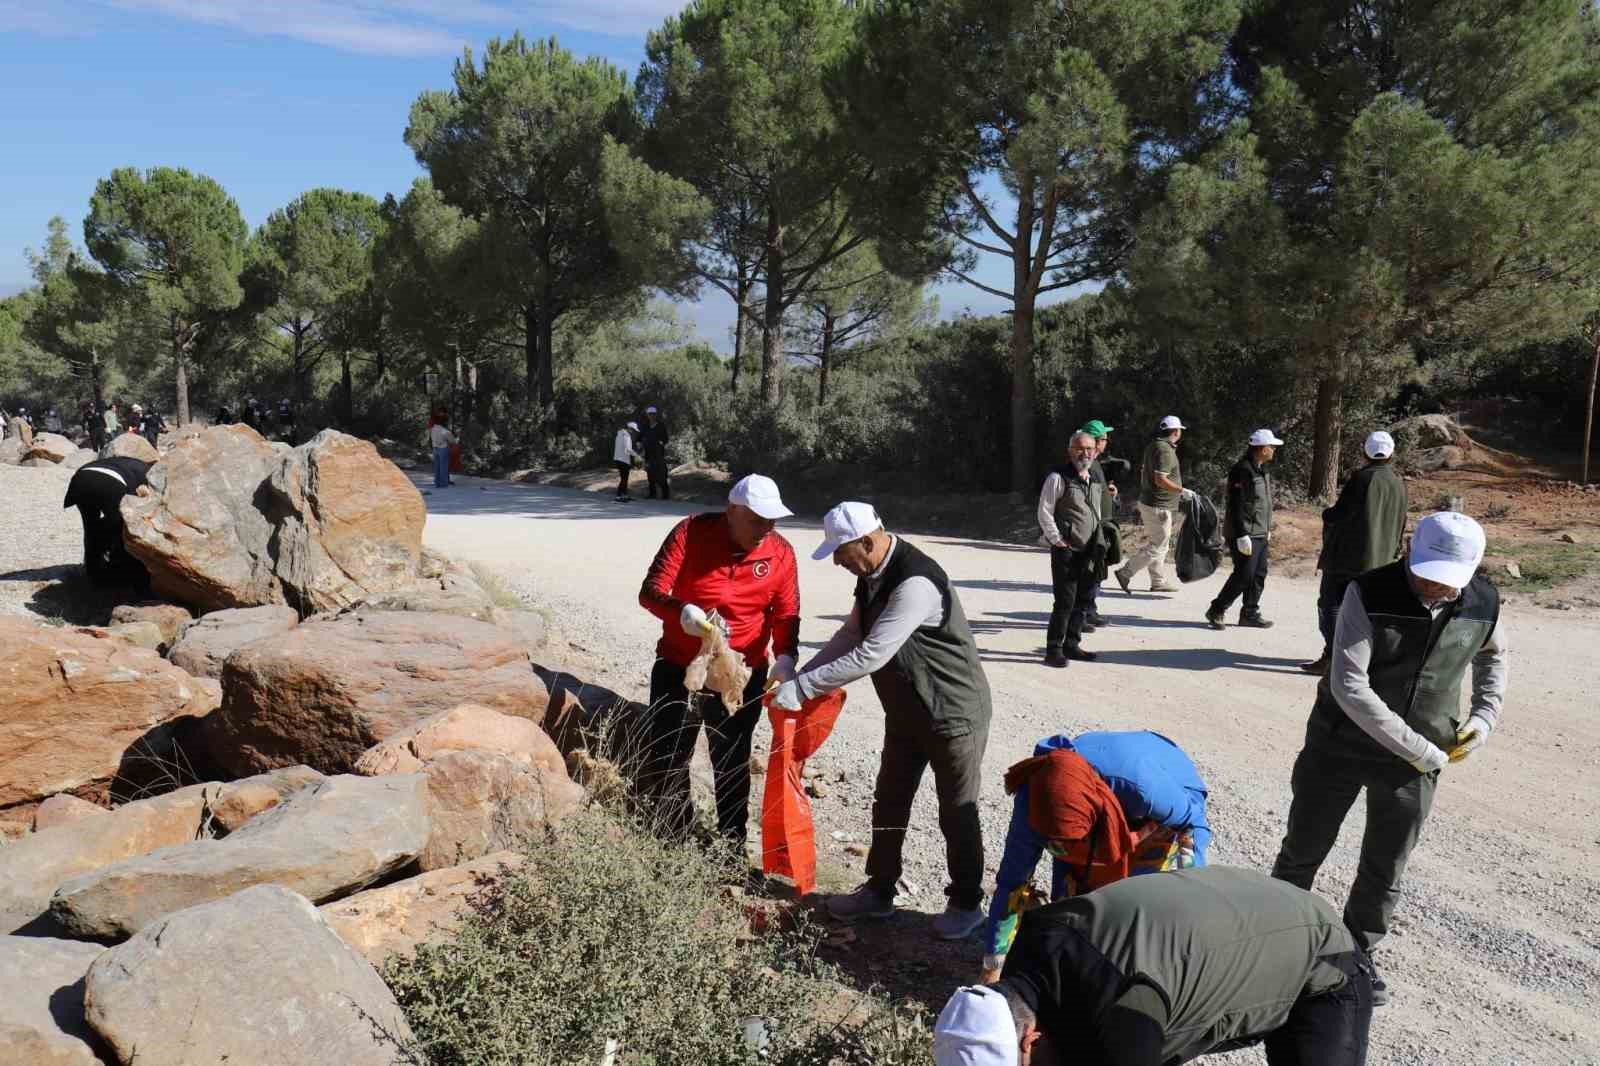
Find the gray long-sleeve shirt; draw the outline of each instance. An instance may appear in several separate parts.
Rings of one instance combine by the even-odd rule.
[[[1411,728],[1372,688],[1368,674],[1372,655],[1373,628],[1357,584],[1348,586],[1337,620],[1329,676],[1330,691],[1345,714],[1384,748],[1413,766],[1429,771],[1444,767],[1449,755]],[[1471,715],[1484,721],[1491,732],[1498,726],[1508,677],[1508,648],[1504,620],[1498,620],[1488,640],[1472,661]]]
[[[938,626],[943,620],[943,599],[936,586],[926,577],[910,577],[895,588],[869,634],[863,636],[859,608],[853,608],[848,618],[823,647],[805,666],[796,679],[803,696],[809,699],[833,691],[870,674],[886,665],[920,626]],[[890,549],[880,566],[867,578],[869,598],[876,593],[898,544],[898,539],[892,539]]]

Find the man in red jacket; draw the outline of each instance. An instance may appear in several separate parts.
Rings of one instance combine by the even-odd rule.
[[[677,524],[658,550],[640,591],[640,604],[664,622],[651,679],[649,754],[641,786],[670,831],[686,835],[690,819],[688,767],[700,721],[688,715],[689,694],[684,686],[686,668],[699,651],[709,612],[718,613],[731,649],[743,655],[752,672],[740,711],[728,715],[719,699],[709,692],[696,693],[696,706],[705,722],[714,775],[719,835],[743,847],[748,816],[751,742],[769,675],[782,682],[792,678],[798,646],[799,606],[797,567],[792,545],[774,529],[778,519],[791,516],[771,478],[752,474],[739,481],[730,492],[725,512],[694,515]],[[776,656],[769,669],[769,644]]]

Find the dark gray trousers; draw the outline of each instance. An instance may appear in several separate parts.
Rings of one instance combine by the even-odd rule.
[[[1310,891],[1317,873],[1336,840],[1340,828],[1361,789],[1367,790],[1367,817],[1356,875],[1344,910],[1344,921],[1361,946],[1370,952],[1387,933],[1407,861],[1431,808],[1439,773],[1421,774],[1395,757],[1380,758],[1346,744],[1315,719],[1308,726],[1306,745],[1296,759],[1292,775],[1292,800],[1286,832],[1271,875]],[[1354,723],[1345,723],[1340,729],[1356,730]]]
[[[913,802],[925,770],[931,766],[938,798],[940,828],[945,840],[949,883],[945,891],[951,903],[964,909],[976,909],[983,900],[984,855],[978,804],[988,732],[987,721],[966,735],[951,737],[934,735],[932,717],[920,707],[913,711],[886,707],[885,734],[872,811],[872,838],[866,866],[870,886],[884,898],[893,899],[902,870],[903,846]]]

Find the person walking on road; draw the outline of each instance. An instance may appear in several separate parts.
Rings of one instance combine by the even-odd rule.
[[[1168,415],[1160,421],[1155,438],[1147,445],[1141,460],[1141,487],[1138,509],[1143,524],[1144,544],[1114,575],[1124,592],[1129,594],[1132,579],[1148,567],[1152,592],[1176,592],[1179,586],[1167,578],[1166,561],[1172,537],[1174,518],[1184,491],[1176,447],[1186,427],[1176,415]]]
[[[1471,756],[1491,735],[1500,721],[1507,682],[1508,644],[1497,591],[1478,571],[1486,541],[1478,522],[1457,512],[1438,512],[1418,522],[1407,558],[1362,574],[1348,585],[1335,627],[1329,675],[1321,680],[1292,777],[1292,800],[1285,834],[1272,875],[1309,890],[1358,794],[1365,790],[1367,818],[1357,871],[1344,910],[1344,919],[1364,951],[1371,952],[1387,933],[1406,863],[1430,811],[1441,770]],[[1470,712],[1461,717],[1461,689],[1470,666],[1472,676]],[[1376,1003],[1388,1002],[1387,986],[1376,978]]]
[[[618,430],[614,440],[613,463],[618,472],[619,479],[617,492],[615,498],[617,502],[631,502],[632,498],[629,494],[629,483],[633,462],[643,462],[643,456],[635,449],[633,434],[640,432],[637,422],[629,421],[624,427]]]
[[[450,459],[450,447],[457,442],[457,437],[448,427],[448,418],[437,414],[430,419],[429,433],[433,459],[434,487],[442,489],[452,484],[449,473]]]
[[[792,516],[772,479],[752,473],[732,486],[725,511],[699,514],[680,521],[660,546],[640,590],[639,603],[663,623],[652,677],[647,759],[641,789],[671,834],[687,835],[691,816],[688,769],[702,719],[690,717],[692,699],[703,717],[712,761],[718,833],[742,848],[747,833],[751,740],[762,710],[761,699],[769,678],[791,681],[798,652],[799,620],[798,570],[792,545],[775,529],[778,520]],[[685,688],[686,668],[699,653],[709,626],[721,623],[729,645],[753,669],[739,711],[728,715],[720,698],[707,691],[692,695]],[[769,646],[776,656],[769,669]]]
[[[1358,575],[1397,560],[1401,556],[1409,497],[1404,481],[1391,466],[1396,442],[1388,432],[1378,431],[1368,435],[1363,448],[1369,462],[1349,478],[1334,505],[1322,512],[1323,538],[1317,567],[1322,573],[1317,606],[1319,627],[1324,642],[1320,658],[1300,665],[1302,670],[1318,675],[1327,674],[1337,615],[1350,582]]]
[[[885,712],[885,733],[872,810],[872,840],[866,863],[867,882],[853,893],[829,898],[828,911],[843,921],[892,915],[912,805],[925,771],[932,767],[949,875],[947,910],[933,920],[933,933],[941,939],[962,939],[982,927],[984,856],[978,802],[992,710],[990,689],[962,605],[943,568],[914,545],[887,532],[875,509],[866,503],[845,501],[824,516],[825,539],[812,558],[827,558],[857,577],[852,610],[846,621],[797,677],[779,687],[772,700],[777,708],[797,711],[806,699],[816,698],[869,675]]]
[[[646,423],[641,433],[641,441],[649,488],[649,498],[667,500],[671,499],[666,450],[669,438],[667,427],[656,406],[648,406],[645,413]]]
[[[1092,419],[1080,428],[1095,438],[1096,458],[1091,467],[1091,476],[1102,489],[1102,528],[1116,536],[1116,544],[1121,547],[1116,514],[1119,491],[1115,478],[1118,471],[1124,472],[1132,465],[1127,461],[1106,455],[1109,442],[1109,434],[1115,429],[1098,419]],[[1077,603],[1076,610],[1082,614],[1081,631],[1090,634],[1110,623],[1098,610],[1098,593],[1103,576],[1098,576],[1090,586],[1086,602]],[[1108,550],[1113,541],[1107,540]],[[1097,573],[1104,570],[1097,566]]]
[[[1097,551],[1102,551],[1103,490],[1091,474],[1097,445],[1092,434],[1079,430],[1070,438],[1067,464],[1053,468],[1041,487],[1036,516],[1041,532],[1040,540],[1050,551],[1053,604],[1047,628],[1045,666],[1064,669],[1071,660],[1093,661],[1097,656],[1081,647],[1084,613],[1076,609],[1078,604],[1087,602],[1096,579]]]
[[[1130,879],[1026,913],[998,983],[958,988],[935,1023],[933,1056],[936,1066],[1165,1066],[1262,1042],[1268,1066],[1364,1066],[1373,1006],[1371,965],[1325,899],[1255,871],[1210,867]]]
[[[1047,851],[1052,855],[1050,900],[1057,901],[1093,890],[1125,877],[1205,865],[1211,833],[1206,817],[1207,789],[1191,759],[1168,738],[1150,731],[1088,732],[1071,739],[1063,733],[1040,740],[1032,757],[1013,765],[1005,775],[1006,791],[1016,797],[990,907],[982,981],[997,980],[1021,915],[1035,898],[1031,879],[1041,855]]]
[[[1273,504],[1271,473],[1266,468],[1283,442],[1270,429],[1258,429],[1251,435],[1245,453],[1230,471],[1223,530],[1232,560],[1232,572],[1204,615],[1209,626],[1217,630],[1223,630],[1225,613],[1242,594],[1243,600],[1239,624],[1245,627],[1268,629],[1273,624],[1262,616],[1260,605],[1268,573]]]

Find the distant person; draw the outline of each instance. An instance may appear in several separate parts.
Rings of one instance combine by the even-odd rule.
[[[1273,625],[1261,614],[1261,601],[1268,573],[1273,507],[1272,476],[1267,469],[1282,441],[1269,429],[1262,428],[1251,434],[1245,452],[1229,472],[1223,533],[1232,558],[1232,571],[1204,615],[1210,628],[1221,630],[1225,627],[1224,616],[1233,603],[1243,595],[1239,626],[1265,629]]]
[[[632,498],[629,494],[629,484],[633,463],[643,461],[643,457],[636,449],[634,443],[634,435],[640,431],[637,422],[629,421],[623,428],[619,429],[614,440],[613,463],[618,472],[619,479],[617,492],[615,498],[617,502],[631,502]]]
[[[103,421],[106,440],[111,441],[121,431],[121,425],[119,414],[120,399],[114,399],[105,409],[103,413]]]
[[[1052,856],[1049,900],[1056,901],[1097,889],[1124,877],[1205,865],[1211,834],[1205,811],[1208,791],[1192,761],[1174,742],[1151,731],[1085,732],[1072,739],[1063,733],[1042,739],[1035,747],[1033,757],[1015,764],[1005,773],[1005,791],[1016,798],[990,905],[982,980],[997,979],[1015,933],[1018,919],[1032,899],[1032,878],[1039,859],[1047,852]]]
[[[663,500],[671,500],[667,457],[668,429],[656,406],[648,406],[645,413],[646,423],[641,433],[642,447],[649,486],[649,498]]]
[[[289,398],[280,398],[277,409],[277,415],[285,440],[291,444],[297,444],[297,427],[296,412],[294,406]]]
[[[1407,861],[1431,809],[1441,769],[1470,757],[1498,727],[1507,686],[1508,643],[1497,590],[1478,570],[1486,546],[1483,530],[1473,518],[1454,512],[1438,512],[1421,519],[1412,538],[1408,558],[1362,574],[1348,585],[1335,626],[1329,674],[1320,680],[1303,747],[1294,764],[1287,828],[1272,875],[1309,890],[1356,798],[1366,791],[1366,821],[1356,873],[1344,910],[1344,922],[1369,954],[1387,933]],[[1375,1004],[1388,1003],[1389,993],[1381,977],[1374,977]],[[1471,668],[1470,711],[1462,715],[1462,688]]]
[[[133,586],[144,591],[148,586],[148,575],[141,563],[127,552],[124,542],[120,502],[125,495],[136,493],[145,483],[150,464],[127,456],[94,460],[75,471],[69,483],[63,506],[79,508],[84,534],[84,567],[89,580],[97,586]]]
[[[1373,1005],[1371,966],[1329,903],[1309,892],[1250,870],[1208,867],[1122,880],[1099,890],[1026,913],[998,983],[957,989],[934,1026],[933,1059],[937,1066],[1166,1066],[1261,1042],[1268,1066],[1362,1066],[1366,1062]]]
[[[434,418],[428,430],[432,451],[434,479],[434,487],[441,489],[452,484],[450,476],[450,448],[458,439],[448,427],[448,419],[440,414]]]
[[[1323,532],[1318,567],[1322,574],[1317,607],[1319,627],[1324,645],[1320,658],[1300,665],[1306,673],[1327,674],[1336,619],[1349,583],[1361,574],[1401,558],[1409,499],[1405,483],[1392,466],[1396,442],[1388,432],[1371,432],[1363,446],[1368,462],[1347,481],[1335,504],[1322,512]]]
[[[1093,661],[1097,656],[1081,647],[1084,614],[1075,610],[1077,604],[1087,600],[1095,578],[1096,552],[1102,550],[1103,491],[1090,474],[1097,446],[1094,437],[1085,431],[1077,431],[1069,441],[1068,462],[1051,470],[1041,487],[1036,515],[1041,532],[1040,540],[1049,548],[1053,603],[1047,627],[1044,666],[1065,669],[1071,660]]]
[[[261,421],[258,407],[254,398],[248,398],[241,409],[241,421],[247,426],[259,432],[261,425]]]
[[[984,851],[978,804],[992,713],[991,693],[962,604],[944,569],[914,545],[888,532],[873,506],[853,500],[836,506],[823,517],[824,543],[812,554],[815,561],[829,558],[856,578],[853,606],[845,622],[794,679],[777,688],[772,706],[789,711],[869,675],[884,710],[884,736],[871,813],[872,839],[866,862],[867,881],[851,894],[832,896],[827,903],[828,913],[843,921],[892,916],[903,866],[903,847],[916,795],[927,770],[932,769],[949,878],[946,910],[931,923],[936,938],[959,940],[982,928]]]
[[[157,446],[160,433],[168,430],[168,426],[157,410],[153,407],[146,411],[136,405],[134,409],[138,416],[138,431],[150,444],[153,448]]]
[[[1138,507],[1143,527],[1144,544],[1114,575],[1125,593],[1130,593],[1132,579],[1147,567],[1150,575],[1150,590],[1156,592],[1175,592],[1180,587],[1167,578],[1166,562],[1171,542],[1175,515],[1184,491],[1176,447],[1186,427],[1176,415],[1168,415],[1160,421],[1155,436],[1146,447],[1141,460],[1141,488]]]
[[[214,420],[214,424],[219,425],[225,425],[233,423],[234,417],[229,405],[224,401],[218,408]]]
[[[718,836],[742,848],[747,836],[752,736],[762,714],[762,696],[769,678],[781,682],[793,679],[799,636],[798,570],[792,545],[776,530],[777,521],[792,516],[772,479],[752,474],[734,484],[723,512],[699,514],[678,522],[658,550],[640,589],[639,603],[663,623],[650,680],[647,763],[640,787],[671,835],[687,835],[691,813],[688,769],[702,722],[711,756]],[[687,666],[698,654],[714,613],[723,628],[729,646],[752,670],[739,711],[728,713],[719,697],[705,691],[692,695],[685,687]],[[698,705],[699,718],[690,716],[691,699]]]
[[[1120,552],[1120,531],[1116,516],[1119,491],[1115,480],[1131,466],[1130,462],[1107,455],[1109,436],[1115,429],[1096,418],[1079,427],[1096,439],[1096,458],[1090,469],[1091,476],[1100,487],[1102,494],[1102,529],[1113,534]],[[1092,633],[1110,623],[1098,610],[1098,592],[1106,567],[1097,564],[1095,579],[1089,587],[1086,601],[1077,603],[1074,608],[1083,615],[1080,625],[1082,633]]]
[[[80,417],[82,428],[89,438],[92,448],[97,452],[103,448],[105,441],[105,428],[102,414],[96,407],[93,401],[85,400],[80,406]]]
[[[62,434],[64,430],[64,422],[57,408],[51,406],[46,413],[44,420],[44,425],[47,432]]]
[[[32,446],[34,437],[32,424],[26,407],[19,406],[16,411],[12,420],[12,429],[17,437],[21,440],[23,449],[26,450]]]

